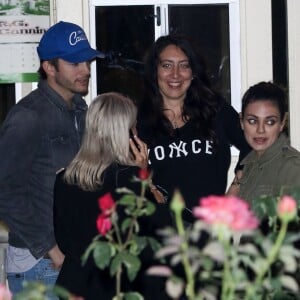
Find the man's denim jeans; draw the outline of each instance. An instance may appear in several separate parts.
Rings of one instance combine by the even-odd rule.
[[[53,268],[51,259],[41,259],[34,267],[27,271],[22,273],[7,273],[7,277],[10,290],[13,294],[15,294],[21,291],[23,287],[22,285],[23,281],[39,281],[47,285],[54,285],[56,281],[59,272]],[[51,295],[48,299],[57,300],[58,298]]]

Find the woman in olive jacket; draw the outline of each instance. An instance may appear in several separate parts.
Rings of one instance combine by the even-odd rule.
[[[269,82],[261,82],[248,89],[243,97],[242,102],[241,124],[247,141],[253,149],[242,161],[243,169],[242,179],[235,183],[239,185],[239,196],[251,203],[257,198],[262,195],[271,196],[278,196],[283,189],[287,192],[294,187],[300,186],[300,153],[295,149],[290,146],[288,138],[284,132],[287,115],[286,97],[284,91],[278,86]]]

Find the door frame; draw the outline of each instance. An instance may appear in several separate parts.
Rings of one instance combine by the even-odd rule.
[[[241,105],[240,101],[241,93],[241,65],[240,21],[240,9],[239,0],[160,0],[140,0],[138,4],[135,3],[131,0],[90,0],[89,4],[90,22],[90,39],[92,46],[96,45],[95,11],[95,6],[131,6],[154,5],[154,12],[159,5],[161,9],[161,19],[162,21],[160,26],[155,25],[155,39],[162,35],[168,34],[168,5],[177,4],[187,5],[188,4],[200,4],[213,5],[228,4],[229,8],[229,23],[230,67],[231,72],[230,76],[231,102],[232,106],[238,111],[240,111]],[[96,96],[97,90],[96,65],[93,63],[91,70],[92,74],[91,89],[91,95],[93,99]]]

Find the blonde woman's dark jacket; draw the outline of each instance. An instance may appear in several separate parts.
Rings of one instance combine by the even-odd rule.
[[[71,185],[67,184],[63,177],[64,173],[58,174],[54,188],[54,224],[56,240],[59,247],[66,256],[56,283],[76,295],[83,296],[85,300],[111,300],[115,294],[115,278],[110,276],[108,268],[101,270],[97,267],[92,257],[88,259],[87,263],[83,265],[81,258],[87,248],[97,234],[96,221],[100,211],[98,204],[98,198],[109,192],[117,202],[121,195],[115,192],[116,188],[126,187],[140,194],[140,184],[132,180],[134,176],[138,176],[138,168],[131,166],[123,166],[113,162],[105,171],[103,175],[103,185],[94,191],[84,191],[77,185]],[[162,300],[168,299],[165,294],[165,287],[164,280],[143,274],[154,261],[154,255],[151,251],[144,249],[140,257],[143,264],[135,281],[130,283],[126,279],[126,274],[122,280],[122,291],[131,290],[138,291],[143,294],[145,300],[157,299]],[[168,207],[165,205],[159,205],[152,199],[156,206],[156,210],[154,214],[148,217],[139,218],[140,235],[151,236],[156,238],[158,229],[170,224],[171,220],[167,218],[168,214]],[[121,220],[123,216],[119,214]]]
[[[256,197],[263,195],[276,196],[280,193],[282,188],[288,189],[299,186],[300,188],[300,152],[290,146],[289,141],[286,135],[282,133],[270,148],[268,148],[259,158],[253,150],[242,160],[241,164],[244,166],[243,171],[243,175],[240,181],[240,191],[239,196],[251,203]]]

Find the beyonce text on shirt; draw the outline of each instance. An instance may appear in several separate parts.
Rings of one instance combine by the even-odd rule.
[[[156,146],[152,149],[148,149],[149,156],[150,158],[150,154],[154,156],[156,160],[163,160],[167,158],[172,158],[170,159],[176,158],[185,157],[189,155],[193,155],[202,153],[208,155],[212,155],[213,142],[208,140],[203,141],[196,139],[188,143],[182,141],[174,142],[168,145],[163,146],[161,145]],[[149,165],[151,162],[149,159]]]

